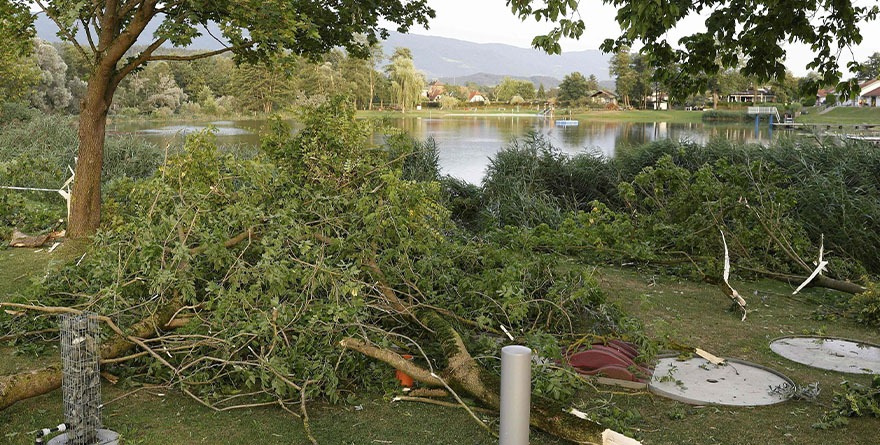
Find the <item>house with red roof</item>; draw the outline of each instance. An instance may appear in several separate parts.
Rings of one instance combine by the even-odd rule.
[[[858,102],[860,106],[880,107],[880,79],[873,80],[864,82],[861,86],[862,87]]]
[[[880,79],[869,80],[859,83],[860,92],[859,96],[854,99],[842,102],[838,105],[847,106],[859,106],[880,107]],[[834,95],[836,91],[832,88],[827,89],[821,89],[817,91],[817,104],[824,104],[829,95]]]
[[[483,103],[488,103],[488,100],[478,91],[473,91],[469,93],[468,98],[468,102],[470,103],[474,103],[478,102]]]

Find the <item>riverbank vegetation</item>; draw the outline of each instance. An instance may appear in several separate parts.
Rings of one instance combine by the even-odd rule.
[[[54,318],[40,314],[46,307],[88,309],[110,317],[123,331],[142,339],[138,349],[108,329],[105,333],[106,370],[129,384],[159,384],[176,389],[196,403],[218,409],[255,404],[273,404],[307,416],[313,400],[356,407],[363,395],[393,390],[388,372],[394,367],[410,373],[422,386],[450,388],[483,406],[497,407],[497,349],[507,343],[526,344],[547,360],[534,364],[535,426],[568,439],[592,439],[602,424],[651,440],[652,432],[637,429],[642,410],[658,402],[601,402],[583,395],[596,390],[559,361],[567,349],[590,339],[620,337],[637,343],[649,358],[660,349],[710,345],[734,355],[741,344],[688,327],[686,337],[678,337],[649,315],[655,298],[623,290],[642,278],[597,272],[596,266],[627,264],[665,280],[720,281],[724,232],[737,277],[800,279],[824,242],[829,267],[826,278],[870,289],[854,299],[838,292],[798,308],[821,322],[798,319],[783,312],[766,318],[766,300],[745,292],[751,322],[777,330],[775,317],[787,317],[789,329],[820,329],[819,322],[853,326],[845,318],[877,323],[876,277],[880,191],[874,180],[880,170],[880,156],[868,145],[786,140],[767,148],[714,141],[704,146],[667,141],[623,150],[612,160],[593,155],[563,156],[537,134],[519,140],[493,158],[483,184],[476,186],[437,174],[436,144],[393,136],[385,147],[373,148],[366,142],[370,121],[355,120],[353,106],[337,100],[300,116],[305,128],[295,135],[279,121],[255,157],[219,151],[209,133],[191,137],[183,153],[167,155],[156,175],[116,172],[105,188],[105,223],[90,249],[69,255],[77,261],[50,268],[31,289],[7,288],[5,300],[24,306],[7,306],[0,320],[11,344],[24,352],[49,354],[35,364],[51,363],[51,344],[38,339],[54,326]],[[716,294],[701,300],[701,318],[741,330],[740,316],[725,312],[726,298],[715,286],[687,292]],[[43,368],[25,395],[39,395],[54,388],[53,368]],[[555,409],[572,406],[590,414],[590,422],[567,417],[561,424],[549,422]],[[0,393],[0,407],[21,401],[21,393]],[[700,413],[680,408],[682,418],[700,418]],[[315,436],[313,424],[305,423],[301,434]],[[746,342],[761,350],[762,335]],[[871,332],[839,330],[871,338]],[[676,310],[690,311],[683,299]],[[604,288],[602,278],[619,284]]]

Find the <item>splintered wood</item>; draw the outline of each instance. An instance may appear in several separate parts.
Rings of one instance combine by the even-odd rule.
[[[824,234],[821,235],[819,254],[817,262],[815,264],[817,265],[816,269],[812,271],[811,275],[797,287],[793,294],[794,295],[801,291],[805,287],[824,271],[825,271],[827,266],[829,262],[824,260],[823,256],[824,254]]]
[[[700,357],[708,361],[714,365],[719,365],[725,362],[725,359],[716,356],[706,351],[699,348],[695,348],[694,352]]]
[[[742,312],[742,321],[745,321],[747,316],[746,302],[733,287],[729,284],[730,266],[730,261],[728,248],[723,231],[721,231],[721,234],[724,247],[724,260],[723,281],[721,285],[721,288],[724,294],[728,296],[734,303],[738,305]]]
[[[603,445],[640,445],[642,444],[638,441],[609,429],[607,429],[602,433]]]

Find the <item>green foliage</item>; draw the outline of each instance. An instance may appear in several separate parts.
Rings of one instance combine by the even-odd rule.
[[[754,120],[754,116],[750,116],[746,113],[741,111],[717,110],[705,110],[702,114],[702,120],[705,122],[749,122]]]
[[[573,103],[586,96],[591,90],[591,86],[585,77],[579,72],[574,72],[565,76],[559,86],[558,99],[564,103]]]
[[[545,223],[555,227],[560,223],[565,212],[586,209],[590,201],[613,199],[616,178],[610,164],[597,153],[586,153],[571,157],[561,154],[543,135],[531,133],[514,141],[490,160],[482,187],[483,197],[486,209],[495,219],[499,226],[508,225],[530,227]]]
[[[880,52],[875,52],[863,62],[857,73],[857,77],[861,80],[872,80],[880,78]]]
[[[398,48],[391,58],[391,62],[386,69],[390,77],[394,101],[404,113],[408,109],[412,109],[421,101],[422,90],[425,85],[425,80],[423,75],[415,68],[410,51],[405,48]]]
[[[30,113],[23,113],[25,120],[12,122],[0,127],[0,185],[52,189],[59,188],[71,174],[67,166],[73,166],[77,141],[76,127],[70,118],[58,116],[34,116]],[[64,202],[59,194],[50,192],[18,191],[2,190],[0,194],[3,210],[0,214],[0,226],[6,232],[16,227],[24,231],[39,231],[50,227],[60,218],[67,217]],[[144,178],[153,174],[162,160],[162,154],[156,146],[133,136],[111,136],[107,141],[104,156],[105,168],[103,172],[104,182],[126,178]]]
[[[733,260],[746,268],[802,274],[806,272],[784,251],[789,248],[808,263],[817,255],[820,240],[824,238],[832,275],[858,281],[867,273],[877,274],[880,269],[875,251],[879,249],[880,191],[873,179],[880,170],[877,152],[864,144],[805,141],[784,139],[768,147],[735,144],[719,139],[703,145],[684,142],[663,141],[620,149],[613,160],[583,154],[572,158],[556,154],[550,144],[538,137],[529,135],[501,152],[492,161],[481,190],[469,191],[467,227],[512,227],[501,232],[528,232],[526,248],[566,253],[594,261],[658,261],[674,265],[675,271],[698,278],[720,272],[721,245],[719,231],[725,231]]]
[[[876,283],[872,282],[867,284],[866,291],[852,296],[846,305],[850,316],[856,319],[858,322],[873,326],[880,326],[880,286]]]
[[[531,81],[515,79],[505,77],[499,85],[494,89],[495,100],[503,102],[512,102],[513,98],[518,96],[521,101],[534,99],[536,94],[534,85]]]
[[[406,134],[401,133],[388,138],[386,145],[389,151],[389,158],[402,171],[402,179],[418,181],[436,181],[440,180],[439,153],[439,146],[431,136],[423,141],[418,141]]]
[[[848,424],[848,418],[855,417],[880,417],[880,376],[874,375],[869,386],[847,381],[842,382],[842,392],[835,391],[831,409],[825,413],[820,421],[813,425],[814,428],[825,429],[838,428]]]
[[[29,297],[47,305],[78,306],[111,316],[124,329],[172,302],[180,301],[196,319],[161,342],[172,354],[164,358],[182,372],[178,375],[148,356],[126,363],[118,370],[170,381],[212,402],[242,391],[256,391],[260,400],[299,400],[299,391],[289,383],[306,386],[306,395],[339,402],[354,384],[379,389],[391,379],[388,368],[359,354],[342,352],[337,342],[346,337],[360,337],[380,346],[423,352],[443,365],[437,338],[397,310],[382,289],[386,285],[413,307],[439,308],[457,328],[476,357],[497,355],[499,324],[523,335],[549,357],[559,357],[563,339],[587,332],[605,333],[626,327],[618,310],[607,306],[592,276],[581,270],[562,271],[555,256],[538,255],[487,242],[458,238],[437,182],[406,180],[401,163],[388,162],[389,149],[370,147],[368,123],[354,119],[354,108],[343,100],[335,99],[299,117],[304,126],[295,136],[279,120],[263,144],[263,154],[248,160],[220,151],[208,132],[188,138],[184,151],[173,157],[151,178],[117,180],[108,189],[105,209],[106,223],[83,260],[49,276]],[[557,399],[572,394],[555,370],[536,375],[536,385]],[[26,327],[0,314],[3,331],[30,329],[52,322],[47,318],[29,320]],[[247,235],[231,245],[227,241],[242,233]]]

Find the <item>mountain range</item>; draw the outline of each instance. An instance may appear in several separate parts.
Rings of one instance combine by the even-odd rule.
[[[385,55],[390,56],[396,47],[405,47],[411,50],[416,68],[424,72],[429,81],[437,79],[447,83],[464,84],[470,81],[480,85],[496,85],[505,77],[530,80],[537,85],[544,84],[545,88],[554,88],[565,75],[577,71],[588,77],[594,74],[600,81],[609,79],[608,67],[610,56],[594,50],[567,52],[560,55],[550,55],[538,50],[497,43],[476,43],[452,38],[392,32],[383,44]],[[37,36],[45,40],[58,42],[57,26],[41,13],[36,20]],[[222,47],[219,42],[207,34],[194,39],[188,50],[214,50]],[[143,36],[151,37],[157,25],[155,21],[144,31]],[[151,43],[149,38],[142,37],[137,44],[144,45]],[[210,32],[218,37],[221,32],[215,27]],[[609,82],[602,82],[603,86],[609,86]],[[83,42],[85,36],[78,36]]]
[[[477,43],[450,38],[412,34],[392,33],[383,44],[386,55],[390,56],[396,47],[405,47],[411,49],[415,66],[426,74],[429,80],[438,79],[448,83],[463,84],[470,80],[482,85],[494,85],[506,76],[530,80],[537,85],[542,83],[548,88],[556,86],[565,75],[577,71],[587,77],[594,75],[600,80],[610,79],[608,69],[610,56],[596,50],[566,52],[560,55],[550,55],[538,50],[494,43]]]

